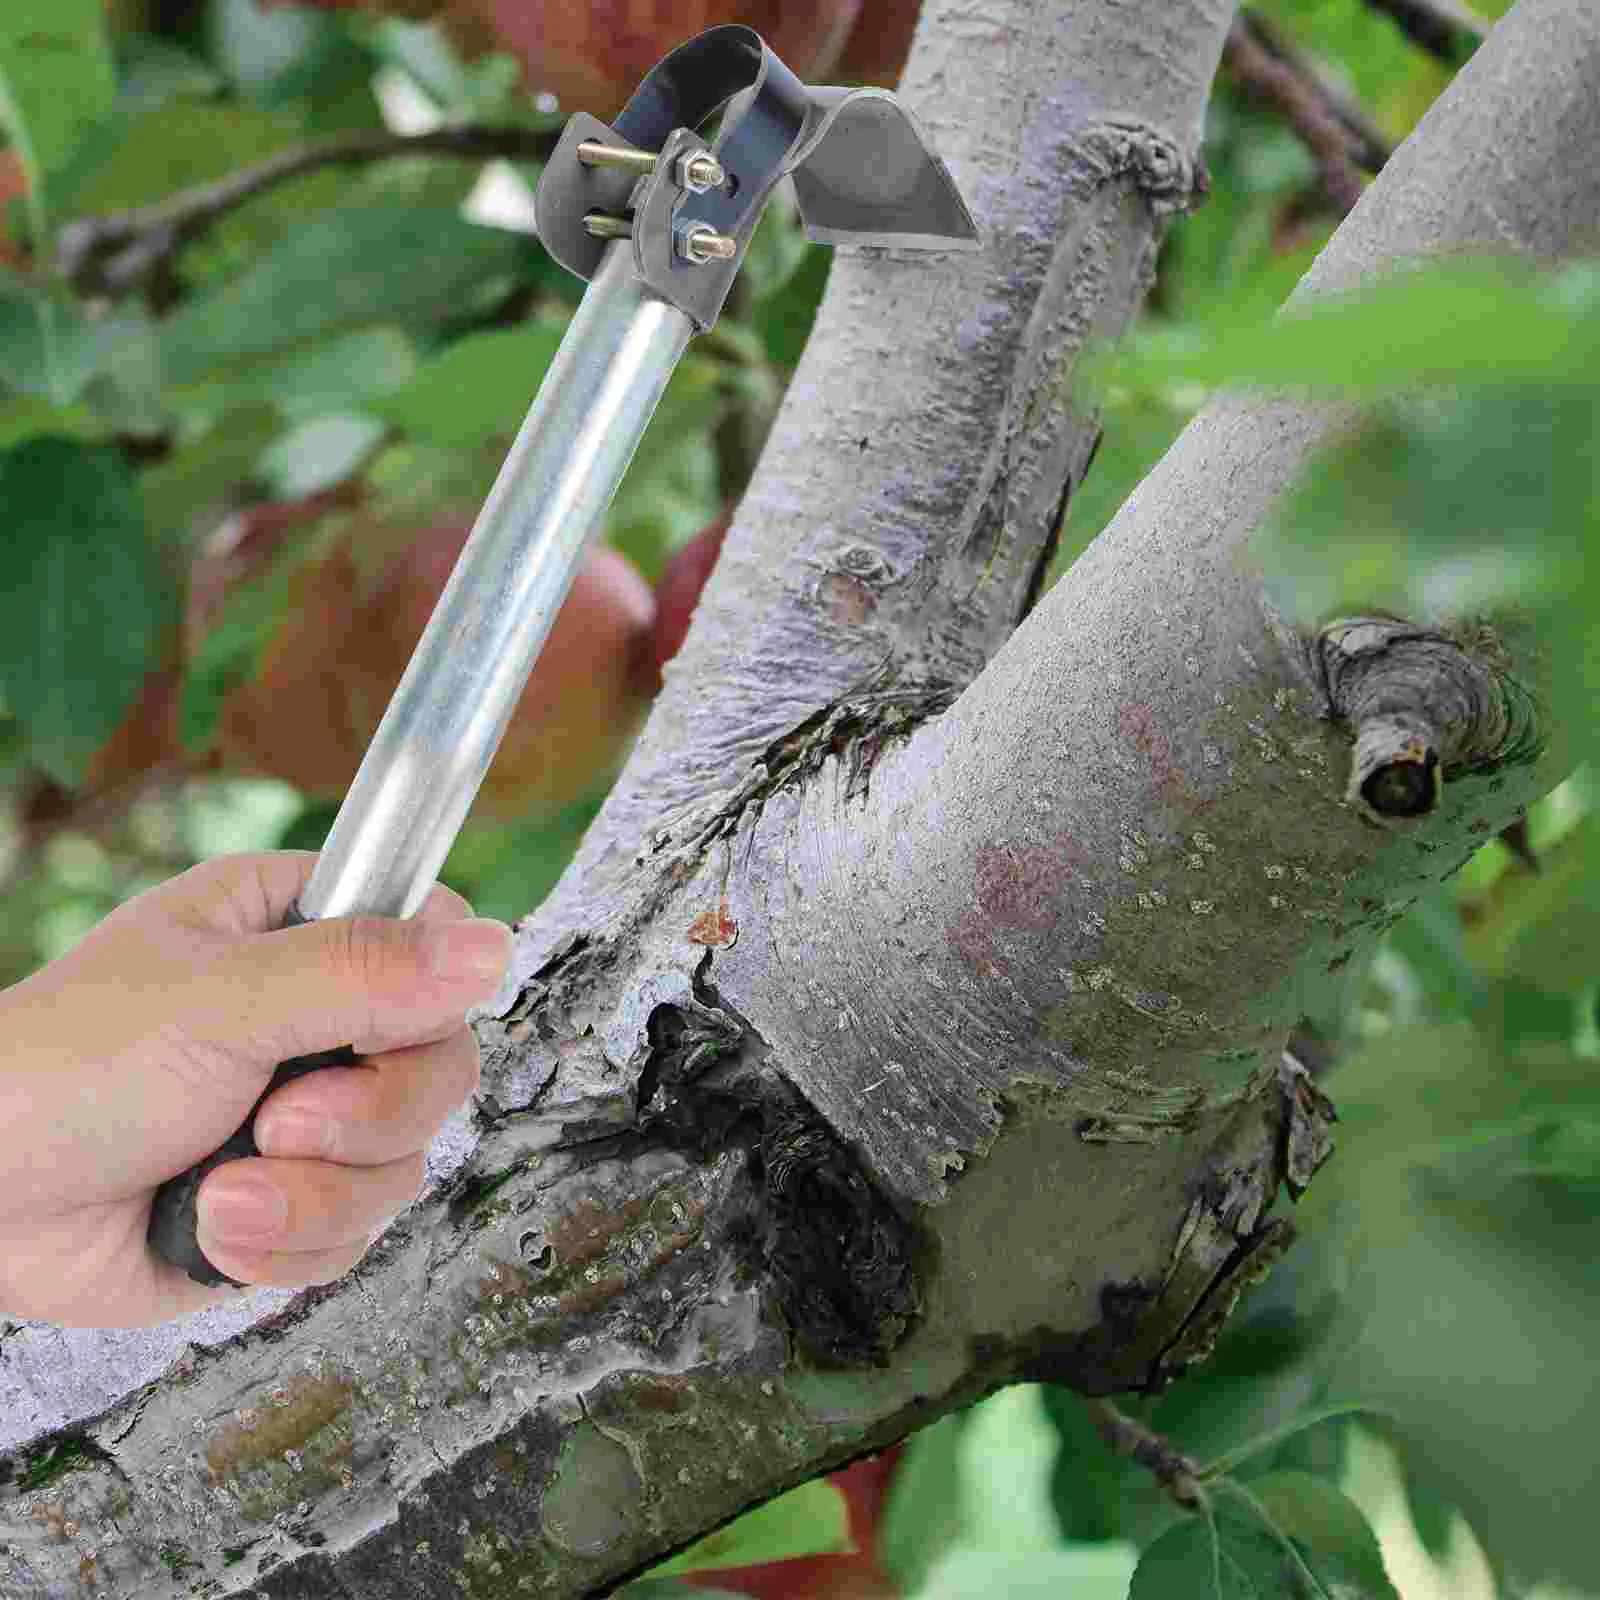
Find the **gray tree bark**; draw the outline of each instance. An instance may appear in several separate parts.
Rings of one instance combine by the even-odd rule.
[[[471,1129],[424,1196],[345,1281],[155,1338],[19,1329],[0,1342],[0,1594],[511,1597],[596,1591],[742,1509],[1020,1376],[1046,1376],[1097,1394],[1162,1382],[1202,1355],[1240,1293],[1292,1237],[1274,1198],[1301,1189],[1327,1150],[1327,1102],[1280,1054],[1305,996],[1560,775],[1541,716],[1538,643],[1486,619],[1348,620],[1306,637],[1273,612],[1247,542],[1311,452],[1344,422],[1337,408],[1226,396],[1205,411],[1060,584],[1033,604],[1066,493],[1085,469],[1097,424],[1076,361],[1136,309],[1165,219],[1192,194],[1201,113],[1232,8],[1215,0],[931,0],[905,85],[985,228],[988,250],[930,265],[872,252],[839,261],[813,340],[680,660],[624,777],[555,896],[520,928],[514,977],[480,1025],[487,1063]],[[1296,295],[1304,300],[1420,256],[1482,248],[1559,257],[1600,220],[1600,20],[1586,0],[1522,0],[1368,192]],[[1373,778],[1428,797],[1442,772],[1439,804],[1412,821],[1379,816]]]

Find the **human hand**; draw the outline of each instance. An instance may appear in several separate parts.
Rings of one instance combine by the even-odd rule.
[[[210,1260],[230,1277],[250,1285],[293,1286],[334,1281],[357,1263],[378,1231],[416,1197],[424,1176],[423,1153],[441,1124],[477,1087],[478,1050],[464,1013],[494,992],[510,958],[510,932],[503,924],[474,918],[462,897],[437,884],[415,919],[345,918],[281,927],[317,858],[310,852],[277,852],[212,859],[118,907],[68,953],[0,995],[0,1314],[73,1326],[150,1326],[237,1296],[236,1288],[201,1286],[149,1251],[146,1231],[155,1188],[210,1154],[241,1124],[281,1060],[350,1043],[365,1060],[353,1067],[318,1069],[280,1088],[261,1108],[254,1131],[262,1156],[227,1163],[207,1176],[199,1191],[199,1243]],[[220,1201],[251,1187],[278,1204],[254,1233],[224,1226]],[[329,1137],[289,1116],[290,1110],[320,1117]]]

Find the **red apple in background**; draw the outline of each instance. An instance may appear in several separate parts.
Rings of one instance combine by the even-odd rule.
[[[12,201],[20,201],[27,193],[26,175],[21,158],[15,149],[0,150],[0,263],[16,266],[25,265],[25,258],[15,241],[10,238],[7,223],[7,212]]]
[[[225,767],[277,777],[318,798],[337,798],[347,789],[466,539],[465,525],[419,530],[369,583],[360,576],[356,549],[349,540],[295,574],[284,619],[269,642],[255,677],[226,698],[216,739]],[[626,556],[601,547],[588,555],[538,659],[473,810],[476,817],[509,820],[555,814],[591,790],[619,762],[651,698],[655,680],[649,655],[656,604],[650,587]]]
[[[891,1482],[903,1448],[897,1445],[874,1457],[863,1459],[830,1476],[830,1482],[842,1492],[846,1505],[850,1538],[855,1548],[849,1553],[809,1556],[755,1566],[700,1572],[689,1575],[685,1581],[694,1587],[745,1596],[753,1600],[897,1600],[899,1592],[876,1558],[878,1533]]]
[[[521,60],[529,89],[554,94],[564,111],[583,110],[608,120],[616,114],[642,78],[666,53],[706,28],[723,23],[742,23],[758,31],[792,70],[810,81],[826,81],[857,19],[864,0],[815,0],[809,5],[783,4],[778,0],[596,0],[561,3],[557,0],[452,0],[445,19],[452,34],[468,50],[494,44]]]
[[[655,590],[656,614],[652,652],[653,663],[658,673],[677,653],[686,637],[700,595],[717,561],[732,518],[731,511],[703,530],[669,557],[657,581]]]
[[[835,70],[837,81],[894,87],[898,81],[908,56],[919,15],[921,0],[863,0],[857,21],[847,40]]]
[[[288,539],[329,512],[355,506],[359,491],[340,489],[303,501],[253,505],[235,514],[204,544],[189,574],[186,622],[117,729],[90,761],[83,791],[107,798],[152,772],[242,772],[279,778],[318,798],[337,798],[347,787],[465,541],[464,525],[425,530],[360,521],[334,547],[293,574],[283,612],[249,679],[225,696],[214,740],[203,752],[185,751],[178,731],[184,653],[191,659],[226,615],[229,596],[266,575]],[[501,820],[556,812],[590,789],[617,763],[660,682],[660,667],[678,651],[732,515],[719,519],[668,559],[655,592],[622,554],[602,546],[589,554],[542,652],[478,801],[476,815]]]
[[[704,29],[723,23],[743,23],[760,33],[790,68],[808,81],[827,82],[870,0],[812,0],[807,6],[774,0],[527,0],[292,0],[330,10],[368,10],[439,22],[468,57],[498,48],[520,60],[528,89],[555,95],[564,111],[584,110],[609,121],[659,58]]]

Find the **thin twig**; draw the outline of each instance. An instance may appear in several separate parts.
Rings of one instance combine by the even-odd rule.
[[[1198,1464],[1173,1446],[1169,1440],[1122,1412],[1110,1402],[1102,1399],[1087,1399],[1085,1403],[1090,1420],[1102,1440],[1115,1454],[1131,1460],[1148,1470],[1173,1502],[1187,1511],[1197,1511],[1205,1501],[1198,1477]]]
[[[1303,52],[1275,22],[1255,10],[1244,10],[1240,16],[1255,41],[1270,55],[1305,81],[1309,89],[1319,97],[1352,137],[1351,158],[1362,170],[1374,175],[1380,171],[1392,153],[1392,144],[1373,120],[1359,99],[1331,77]]]
[[[1369,7],[1391,18],[1409,39],[1451,65],[1457,65],[1488,36],[1490,24],[1459,0],[1364,0]]]
[[[1352,157],[1355,142],[1340,120],[1320,98],[1314,86],[1282,60],[1274,57],[1260,44],[1242,18],[1236,18],[1228,35],[1222,59],[1236,82],[1248,91],[1262,96],[1276,106],[1316,160],[1327,196],[1341,215],[1349,213],[1362,194],[1362,179]]]
[[[79,293],[116,298],[163,279],[179,250],[211,228],[229,212],[275,186],[328,166],[358,166],[405,156],[442,156],[473,160],[545,160],[552,153],[560,131],[466,125],[411,136],[380,132],[353,134],[287,150],[216,181],[180,192],[152,205],[73,221],[59,231],[56,241],[56,267]]]

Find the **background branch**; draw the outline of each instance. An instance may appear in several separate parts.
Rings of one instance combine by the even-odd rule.
[[[1459,0],[1364,0],[1368,7],[1391,18],[1411,40],[1449,64],[1456,65],[1489,35],[1489,24]]]
[[[1307,93],[1322,103],[1344,126],[1350,140],[1350,159],[1365,172],[1376,175],[1392,153],[1392,146],[1360,100],[1315,63],[1270,19],[1255,10],[1241,11],[1238,23],[1259,48],[1305,83]]]
[[[1316,162],[1327,196],[1341,216],[1350,211],[1359,200],[1363,185],[1354,160],[1363,147],[1319,91],[1316,81],[1283,58],[1264,49],[1246,17],[1240,16],[1230,29],[1222,61],[1234,81],[1248,92],[1273,104],[1308,148]]]
[[[463,125],[410,135],[376,132],[346,135],[283,151],[259,163],[141,208],[73,220],[59,230],[55,245],[56,268],[79,293],[116,299],[161,280],[171,272],[176,254],[215,225],[231,211],[272,188],[325,167],[365,165],[400,157],[437,156],[478,161],[497,159],[538,161],[547,159],[559,137],[559,131]]]

